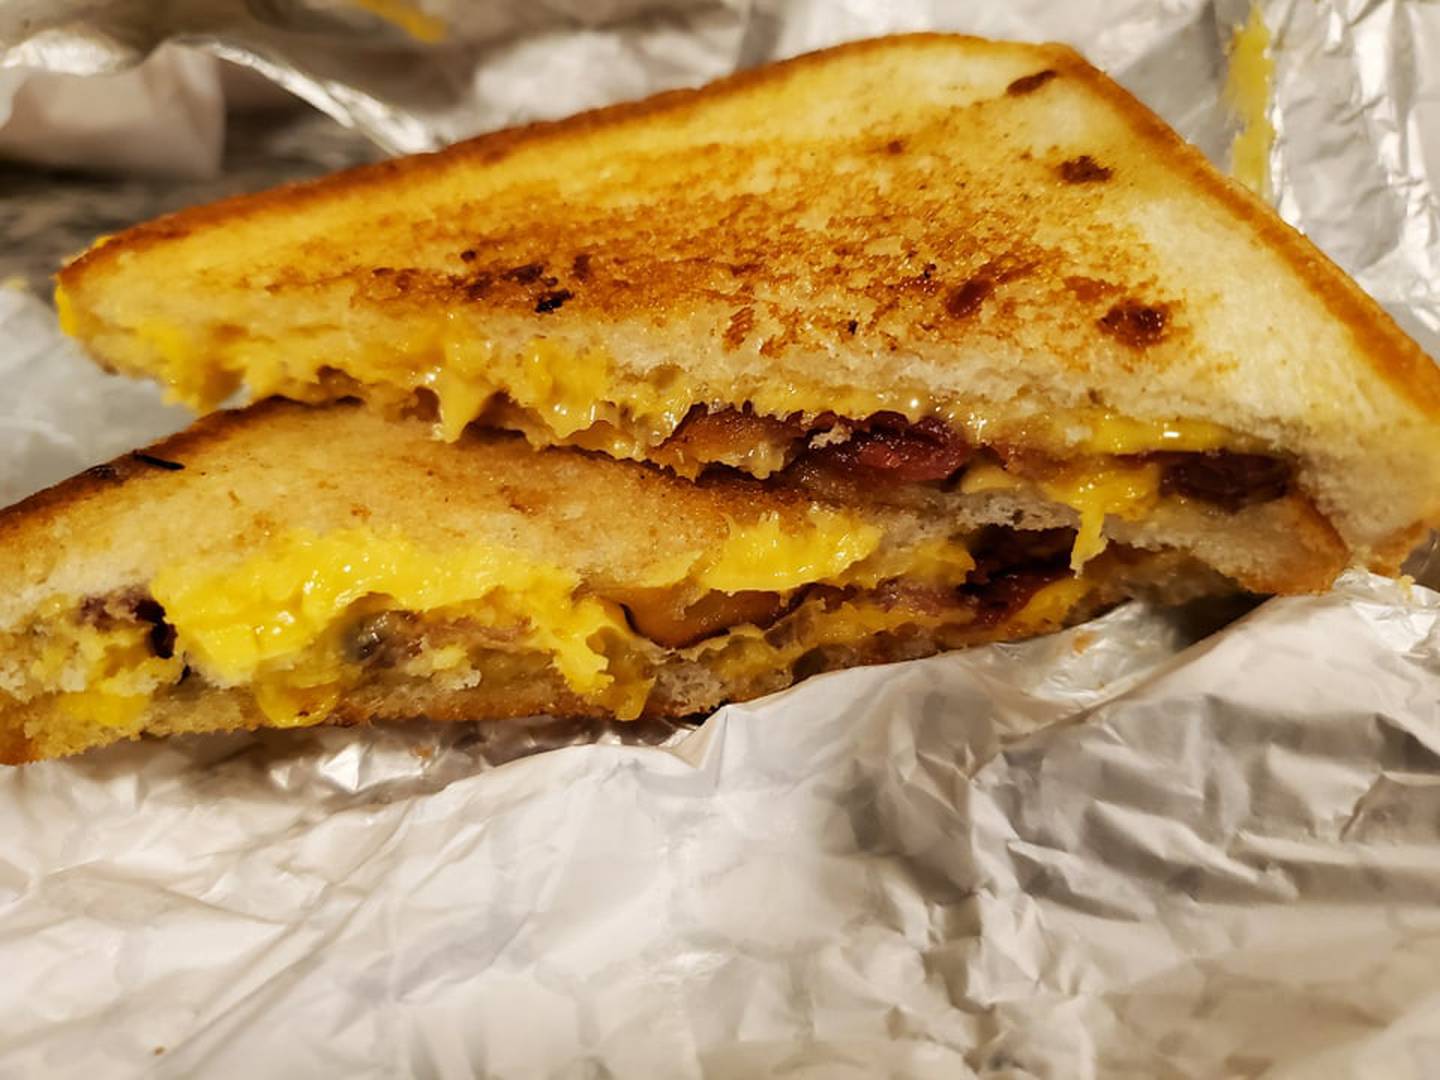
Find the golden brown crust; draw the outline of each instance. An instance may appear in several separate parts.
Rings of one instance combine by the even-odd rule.
[[[1307,238],[1276,215],[1270,207],[1241,184],[1217,172],[1205,157],[1120,85],[1093,68],[1078,54],[1068,51],[1067,71],[1089,77],[1092,88],[1107,98],[1141,138],[1150,143],[1154,153],[1169,158],[1184,171],[1191,182],[1230,209],[1255,232],[1257,237],[1285,260],[1294,271],[1325,304],[1332,316],[1350,329],[1363,356],[1380,376],[1432,417],[1440,417],[1440,367],[1401,331],[1385,310]]]
[[[235,220],[265,210],[302,211],[308,203],[340,191],[388,191],[412,176],[447,167],[459,157],[493,165],[524,145],[556,139],[582,138],[612,126],[659,115],[691,110],[714,97],[781,80],[809,66],[823,64],[834,56],[883,49],[896,40],[951,42],[984,40],[973,36],[919,33],[847,43],[733,74],[697,88],[681,88],[564,117],[479,135],[438,151],[358,165],[315,180],[291,182],[261,192],[242,194],[172,213],[124,231],[101,246],[90,249],[62,269],[57,276],[67,285],[101,263],[161,242],[188,235],[197,226]],[[1056,55],[1078,55],[1064,45],[1024,46],[1026,50],[1052,49]]]
[[[0,550],[14,549],[73,507],[81,506],[95,497],[137,480],[142,484],[173,481],[175,471],[167,464],[181,464],[219,449],[232,437],[276,414],[293,410],[295,406],[280,399],[271,399],[242,410],[223,410],[204,416],[179,433],[86,470],[0,510]]]
[[[58,279],[69,288],[108,265],[211,225],[232,223],[272,211],[290,215],[338,194],[403,190],[414,178],[446,171],[458,163],[494,164],[529,146],[579,143],[609,129],[640,121],[691,114],[724,97],[785,80],[840,57],[882,52],[898,46],[947,48],[981,40],[957,35],[918,34],[849,43],[735,75],[695,90],[676,90],[643,100],[481,136],[436,153],[361,166],[323,178],[182,211],[129,230],[62,269]],[[1233,214],[1294,271],[1354,337],[1358,355],[1399,392],[1432,417],[1440,417],[1440,372],[1432,361],[1398,329],[1386,313],[1302,235],[1284,223],[1248,191],[1217,173],[1206,160],[1136,99],[1066,46],[983,43],[989,49],[1015,49],[1101,95],[1153,155],[1166,159],[1194,185]],[[584,311],[611,314],[655,304],[657,293],[673,304],[685,301],[679,278],[650,290],[622,280],[579,282],[573,274],[557,280]],[[365,282],[359,273],[350,274],[359,288],[396,295],[460,295],[476,281],[458,272],[445,274],[400,268],[401,281]],[[552,235],[533,237],[536,247],[565,253],[574,270],[574,236],[559,222],[542,224]],[[509,289],[499,281],[500,300],[529,306],[560,290]],[[958,311],[975,278],[954,287],[949,309]],[[738,263],[730,269],[742,287],[758,270]],[[869,297],[882,304],[894,282],[885,282]],[[1024,271],[1025,253],[1017,246],[1009,259]],[[940,287],[918,279],[913,288],[922,294]],[[1079,175],[1069,160],[1060,164],[1068,179]],[[735,312],[744,321],[745,307]]]

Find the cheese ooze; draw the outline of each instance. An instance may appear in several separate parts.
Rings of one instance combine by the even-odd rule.
[[[468,622],[504,633],[484,636],[484,647],[542,656],[574,694],[629,719],[642,713],[662,650],[633,631],[620,605],[590,592],[576,573],[482,542],[438,551],[386,532],[354,528],[323,535],[302,531],[282,533],[244,560],[176,565],[155,575],[148,589],[175,630],[175,657],[160,661],[145,648],[146,625],[129,626],[111,642],[91,626],[73,626],[90,653],[59,702],[68,713],[104,727],[133,727],[151,694],[178,680],[185,666],[216,688],[248,688],[271,725],[296,726],[320,723],[364,675],[363,661],[354,655],[355,630],[368,618],[390,610]],[[730,521],[724,535],[708,546],[658,559],[636,581],[646,587],[674,588],[689,596],[757,590],[785,595],[812,583],[866,587],[894,577],[958,586],[974,564],[962,540],[933,536],[903,549],[883,549],[880,529],[849,514],[814,507],[804,515],[766,514],[747,522]],[[822,612],[819,644],[924,618],[861,601],[845,603],[839,613]],[[786,658],[763,641],[759,628],[741,626],[719,636],[747,639],[724,661],[727,668],[757,674]],[[449,645],[406,663],[425,675],[480,665],[465,649]],[[717,638],[684,651],[692,659],[715,651]],[[52,668],[81,647],[62,641]]]
[[[438,402],[437,434],[453,442],[501,396],[516,407],[505,416],[537,444],[576,445],[622,458],[642,460],[673,433],[693,407],[752,407],[757,414],[779,417],[831,414],[857,419],[892,411],[913,420],[938,416],[976,447],[997,444],[1068,458],[1157,452],[1256,451],[1257,442],[1220,425],[1197,419],[1136,419],[1100,407],[1058,409],[1039,401],[1031,404],[940,401],[914,385],[869,389],[816,382],[799,385],[762,373],[717,392],[671,364],[638,373],[624,369],[603,349],[576,350],[539,336],[517,350],[503,349],[481,335],[461,312],[447,312],[441,319],[418,320],[395,342],[357,349],[332,328],[318,327],[280,342],[226,338],[149,316],[120,327],[140,368],[160,378],[170,399],[209,412],[243,384],[256,399],[278,394],[300,400],[324,400],[322,370],[338,369],[380,400],[398,402],[425,390]],[[73,335],[96,331],[90,315],[78,311],[64,288],[56,288],[56,301],[62,329]],[[757,476],[781,467],[785,461],[762,454],[752,465]]]
[[[641,714],[666,652],[634,631],[619,605],[589,591],[576,573],[484,543],[437,551],[395,534],[354,528],[322,535],[298,530],[277,536],[244,560],[172,566],[153,577],[149,589],[175,631],[174,656],[155,658],[147,644],[148,624],[117,624],[106,630],[62,619],[34,663],[37,682],[63,688],[56,703],[67,716],[91,726],[138,734],[151,696],[179,682],[187,667],[212,687],[247,689],[273,727],[320,724],[365,675],[364,661],[355,654],[356,631],[368,618],[394,610],[431,618],[461,620],[502,633],[484,635],[481,647],[542,658],[574,694],[629,719]],[[704,594],[758,590],[786,595],[813,583],[865,589],[893,579],[952,588],[964,582],[975,564],[962,539],[932,536],[905,547],[883,547],[880,529],[849,514],[812,507],[808,514],[784,518],[775,513],[729,524],[724,536],[706,547],[658,558],[636,583]],[[755,624],[737,625],[678,652],[742,683],[784,670],[811,649],[850,644],[907,626],[955,628],[962,636],[974,613],[965,607],[923,612],[861,596],[837,603],[809,597],[785,618],[794,631],[774,636]],[[1030,634],[1057,629],[1092,586],[1079,575],[1045,585],[1006,621],[1006,634]],[[484,678],[485,660],[452,643],[406,658],[397,669],[422,678],[460,672]]]
[[[881,390],[787,383],[769,378],[731,388],[723,399],[675,367],[661,367],[640,378],[621,369],[603,349],[577,351],[538,337],[517,351],[503,350],[479,336],[452,311],[439,330],[418,328],[403,348],[375,349],[336,361],[331,350],[315,355],[263,341],[201,342],[174,325],[150,318],[129,328],[147,357],[161,360],[159,374],[171,398],[203,410],[212,409],[244,383],[256,399],[276,394],[302,399],[321,397],[320,369],[334,365],[380,399],[399,402],[422,390],[433,395],[438,405],[437,434],[451,442],[499,399],[510,403],[499,422],[520,429],[534,445],[573,445],[619,458],[642,460],[672,435],[693,407],[752,407],[758,414],[780,417],[832,413],[856,419],[891,411],[913,420],[937,415],[975,446],[998,445],[1052,456],[1069,463],[1058,475],[1033,485],[1041,494],[1074,510],[1080,522],[1072,565],[1077,570],[1105,548],[1104,525],[1108,514],[1134,521],[1152,510],[1160,498],[1160,469],[1154,465],[1122,459],[1158,452],[1264,451],[1260,443],[1220,425],[1197,419],[1142,420],[1099,408],[1022,411],[1012,405],[1002,409],[937,401],[915,388],[900,386]],[[975,464],[962,479],[962,493],[1024,484]],[[745,462],[761,478],[785,466],[785,455],[769,447]],[[55,295],[63,329],[77,333],[81,321],[63,288]]]
[[[759,414],[780,417],[832,413],[858,419],[888,410],[914,420],[937,415],[975,446],[1002,445],[1055,456],[1072,463],[1063,478],[1038,486],[1045,495],[1074,509],[1081,520],[1073,564],[1077,570],[1104,548],[1103,527],[1107,513],[1133,520],[1151,509],[1159,499],[1159,469],[1117,459],[1158,452],[1261,451],[1262,445],[1221,425],[1197,419],[1141,420],[1098,408],[1021,412],[939,402],[913,387],[878,390],[818,385],[802,386],[769,379],[730,389],[728,401],[669,366],[640,378],[621,370],[604,350],[573,351],[547,339],[535,338],[517,352],[507,352],[468,331],[452,313],[443,332],[418,335],[423,344],[349,357],[337,366],[379,397],[397,401],[422,390],[433,394],[438,405],[437,434],[453,442],[499,398],[511,403],[502,420],[538,445],[573,445],[623,459],[644,460],[673,433],[695,405],[719,408],[748,404]],[[151,319],[131,328],[146,354],[162,361],[161,375],[171,398],[203,410],[215,407],[244,381],[255,398],[277,394],[302,399],[317,397],[321,370],[334,358],[311,356],[262,342],[212,343],[202,349],[175,326]],[[763,448],[746,463],[761,478],[785,466],[785,455]],[[62,328],[76,333],[79,320],[63,289],[56,289]]]

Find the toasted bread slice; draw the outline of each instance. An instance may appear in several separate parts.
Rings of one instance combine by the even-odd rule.
[[[1092,516],[1101,542],[1128,519],[1156,523],[1182,504],[1227,510],[1293,493],[1310,508],[1319,547],[1296,545],[1257,579],[1325,582],[1339,559],[1390,572],[1440,510],[1440,377],[1431,361],[1335,265],[1070,48],[922,34],[846,45],[688,91],[476,139],[433,155],[405,158],[172,215],[102,243],[60,273],[61,319],[106,366],[160,377],[180,399],[209,408],[238,387],[310,401],[355,394],[393,409],[428,402],[451,439],[474,419],[522,430],[535,443],[573,443],[694,473],[715,460],[764,477],[881,425],[994,455],[1017,490],[1044,493]],[[829,450],[879,483],[905,452]],[[949,456],[901,482],[931,485]],[[1094,496],[1125,488],[1118,503]]]
[[[1011,528],[1025,513],[1009,495],[970,498],[965,519],[871,500],[840,510],[739,474],[688,481],[653,467],[568,449],[534,450],[515,434],[471,432],[454,445],[435,440],[423,420],[384,418],[353,403],[313,407],[272,400],[238,412],[219,412],[169,441],[94,469],[0,514],[0,762],[60,756],[137,735],[399,719],[495,719],[541,713],[620,718],[685,716],[767,692],[826,668],[927,655],[944,648],[1044,633],[1137,591],[1179,596],[1232,589],[1234,584],[1175,552],[1115,546],[1075,577],[1068,564],[1072,528]]]

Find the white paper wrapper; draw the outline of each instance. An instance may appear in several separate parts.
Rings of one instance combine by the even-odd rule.
[[[1193,646],[1204,624],[1134,606],[1047,640],[823,677],[776,698],[722,711],[697,730],[626,726],[600,731],[556,723],[285,733],[139,744],[0,774],[0,1076],[873,1076],[1434,1076],[1440,1053],[1440,605],[1437,594],[1355,573],[1329,596],[1273,602]],[[451,34],[429,46],[342,3],[189,3],[140,32],[135,5],[0,1],[0,36],[10,59],[82,74],[132,63],[169,31],[263,71],[388,147],[425,147],[458,134],[677,85],[845,38],[924,27],[1074,42],[1222,163],[1235,130],[1220,101],[1229,33],[1248,13],[1240,2],[826,2],[698,4],[422,4]],[[1434,350],[1440,336],[1439,126],[1433,86],[1440,22],[1433,4],[1267,3],[1278,45],[1272,164],[1278,204]],[[184,422],[145,388],[95,374],[57,338],[41,300],[0,290],[0,503]],[[55,259],[109,228],[173,204],[353,159],[356,147],[304,134],[250,142],[216,189],[32,183],[0,210],[12,246],[0,266],[37,289]]]

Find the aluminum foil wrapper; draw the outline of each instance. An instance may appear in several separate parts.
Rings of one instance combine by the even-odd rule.
[[[529,723],[274,733],[147,742],[0,774],[0,1078],[40,1076],[1055,1076],[1433,1077],[1440,1062],[1440,594],[1353,572],[1329,596],[1271,601],[1233,622],[1230,609],[1159,612],[1137,604],[1048,639],[821,677],[771,699],[725,709],[697,728]],[[388,150],[425,148],[468,133],[687,83],[836,41],[902,29],[936,28],[1074,43],[1224,165],[1237,127],[1223,102],[1229,40],[1250,9],[1227,0],[942,3],[938,0],[676,3],[198,0],[158,7],[135,0],[0,0],[1,74],[119,72],[172,39],[261,71]],[[1359,279],[1433,354],[1440,350],[1440,85],[1440,8],[1423,2],[1289,1],[1262,5],[1275,44],[1271,168],[1276,206]],[[219,176],[121,182],[2,169],[0,300],[0,503],[186,422],[148,387],[98,374],[58,335],[41,293],[55,263],[99,233],[170,207],[367,157],[363,140],[307,122],[233,129]],[[0,135],[18,81],[0,79]],[[1415,569],[1435,584],[1440,561],[1431,553]]]

